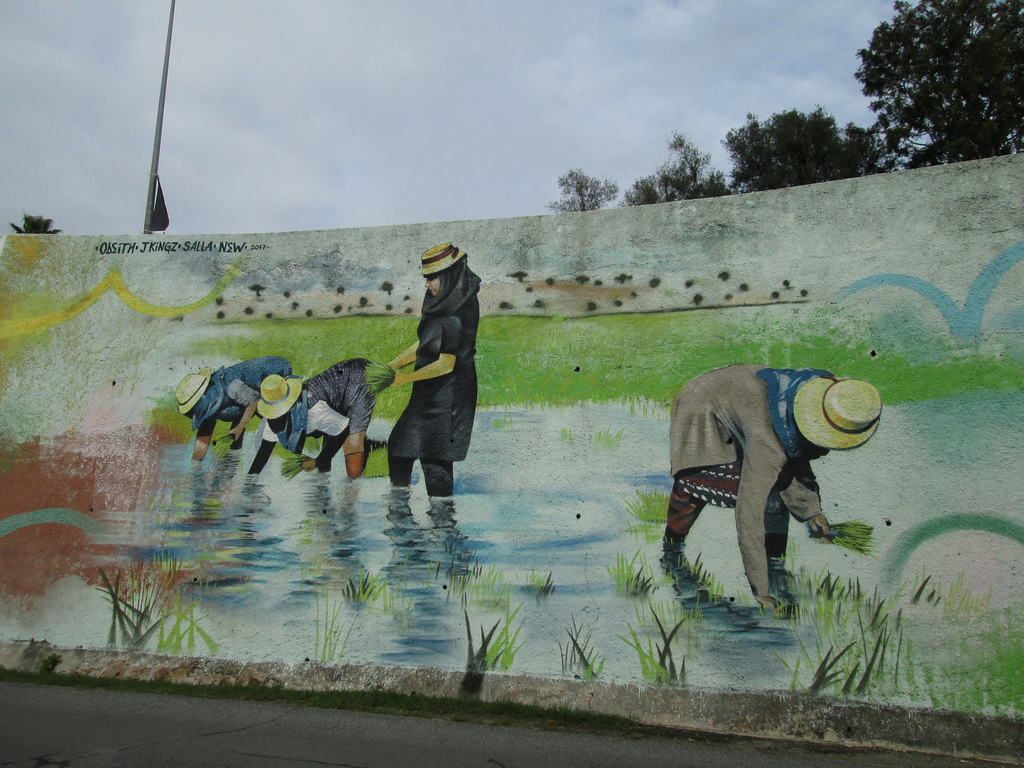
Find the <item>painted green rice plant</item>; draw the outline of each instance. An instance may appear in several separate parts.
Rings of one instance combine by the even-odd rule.
[[[836,545],[848,549],[853,552],[874,557],[874,553],[877,547],[877,543],[873,535],[873,527],[859,521],[835,522],[831,527],[829,540]]]
[[[606,566],[607,571],[616,585],[616,591],[620,594],[635,597],[643,597],[649,595],[656,589],[651,568],[639,548],[632,558],[628,560],[623,554],[618,554],[615,566]]]
[[[573,625],[565,630],[569,640],[564,647],[559,643],[562,662],[562,671],[565,675],[571,673],[585,680],[597,678],[603,670],[605,660],[597,655],[591,644],[591,634],[588,629],[585,634],[582,626],[577,626],[574,617],[570,617]]]
[[[386,582],[377,574],[366,572],[360,567],[358,576],[354,578],[349,578],[347,582],[341,591],[341,596],[347,601],[357,603],[366,603],[377,599],[386,586]]]
[[[703,556],[699,555],[692,563],[684,558],[681,562],[684,571],[698,590],[698,595],[703,597],[706,601],[713,602],[724,599],[725,591],[724,587],[712,573],[706,569],[702,561]]]
[[[311,585],[316,583],[321,580],[324,565],[322,561],[315,561],[311,562],[303,562],[300,566],[300,581],[304,584]],[[311,541],[300,540],[300,543],[309,544]]]
[[[856,644],[852,642],[836,654],[835,648],[831,646],[819,663],[811,681],[807,687],[808,692],[817,693],[830,686],[842,677],[842,670],[836,670],[836,666],[845,654]]]
[[[234,436],[230,434],[227,433],[217,436],[212,439],[210,447],[215,456],[222,460],[226,457],[235,441]]]
[[[511,614],[506,607],[505,620],[499,619],[488,632],[484,632],[483,626],[480,627],[480,643],[478,648],[474,650],[473,636],[468,611],[464,610],[468,644],[467,671],[480,673],[498,668],[506,672],[512,665],[516,654],[523,644],[516,645],[523,624],[522,620],[513,632],[513,623],[522,606],[520,605]],[[500,625],[501,630],[495,639],[494,635]]]
[[[626,509],[630,517],[640,523],[653,524],[660,524],[665,523],[669,494],[660,491],[638,490],[633,499],[624,499]]]
[[[318,529],[323,525],[324,521],[310,516],[300,521],[292,530],[295,539],[295,543],[304,548],[310,547],[315,541]],[[306,564],[303,564],[302,579],[306,579]]]
[[[658,491],[641,490],[636,492],[633,498],[627,498],[623,500],[629,520],[633,521],[627,525],[627,532],[635,536],[643,536],[647,542],[653,543],[662,539],[668,501],[668,494]]]
[[[511,430],[514,428],[511,415],[506,413],[500,418],[494,419],[494,428],[497,430]]]
[[[658,601],[648,600],[634,604],[634,613],[641,628],[653,628],[657,623],[654,618],[655,613],[661,618],[671,623],[683,623],[694,617],[699,621],[703,619],[703,612],[699,607],[693,611],[687,610],[679,600],[671,598]]]
[[[365,370],[365,379],[369,393],[375,396],[379,394],[389,387],[394,382],[396,375],[395,370],[384,364],[369,360]]]
[[[661,527],[648,524],[637,524],[627,523],[625,532],[636,539],[641,539],[648,544],[654,544],[663,540],[663,532]]]
[[[635,417],[639,416],[645,419],[664,416],[668,410],[663,405],[646,397],[638,396],[630,396],[622,398],[620,402],[629,408],[631,416]]]
[[[382,611],[394,617],[400,630],[408,627],[411,622],[411,615],[413,607],[413,601],[407,592],[407,582],[403,578],[396,581],[389,581],[384,583],[384,589],[377,595],[377,604]]]
[[[660,644],[650,633],[645,636],[646,643],[641,640],[633,626],[627,623],[630,637],[616,636],[637,652],[643,679],[659,685],[685,685],[686,680],[685,663],[685,656],[681,659],[678,670],[672,652],[672,643],[685,619],[680,620],[669,632],[652,606],[651,615],[655,621],[660,637]]]
[[[209,653],[213,654],[217,652],[219,646],[199,624],[206,616],[196,616],[197,601],[189,601],[187,607],[183,605],[182,596],[178,594],[173,608],[165,608],[161,615],[157,649],[161,653],[178,654],[195,651],[197,637],[204,643]]]
[[[304,471],[306,463],[312,460],[312,458],[303,454],[289,453],[283,459],[281,463],[281,473],[283,477],[289,480],[293,479]]]
[[[531,592],[539,598],[548,596],[555,591],[555,587],[553,580],[553,572],[549,572],[546,577],[542,573],[538,573],[535,569],[531,569],[530,573],[526,575],[526,582],[522,587],[523,591]]]
[[[451,587],[448,591],[449,598],[456,596],[460,597],[464,603],[469,602],[485,607],[507,609],[510,599],[510,587],[505,582],[503,571],[492,564],[486,567],[476,562],[466,574],[450,574]]]
[[[799,585],[803,595],[798,625],[809,626],[811,643],[805,641],[805,633],[799,626],[795,628],[801,655],[794,663],[782,660],[792,674],[793,686],[816,694],[828,690],[841,695],[865,695],[871,689],[898,690],[900,662],[904,655],[904,633],[902,609],[895,610],[901,590],[892,596],[881,596],[876,588],[872,593],[865,592],[857,579],[842,581],[827,571],[817,576],[800,575]],[[812,671],[810,680],[805,684],[801,683],[801,669]]]
[[[912,601],[913,604],[918,604],[923,597],[929,603],[935,602],[937,604],[941,599],[941,591],[937,590],[933,585],[930,591],[927,591],[932,576],[925,574],[922,570],[922,573],[915,582],[914,587]]]
[[[575,445],[575,435],[572,429],[562,427],[560,435],[560,439],[561,441],[570,445]]]
[[[991,594],[976,597],[965,587],[965,575],[962,571],[946,592],[938,583],[932,581],[932,576],[922,570],[915,578],[912,590],[911,604],[922,604],[936,606],[942,605],[944,618],[950,621],[979,615],[988,610],[991,600]]]
[[[802,597],[801,601],[802,613],[813,620],[817,633],[823,636],[841,636],[846,634],[848,625],[853,617],[853,611],[843,609],[845,605],[855,604],[860,599],[859,583],[844,584],[839,578],[826,571],[817,577],[801,574],[798,584]]]
[[[505,616],[499,633],[487,655],[488,668],[498,668],[502,671],[507,671],[514,661],[516,653],[522,648],[523,643],[516,645],[523,623],[522,619],[513,631],[513,623],[522,606],[518,606],[511,614],[506,603]]]
[[[659,601],[638,602],[633,606],[639,628],[649,632],[656,628],[661,621],[679,627],[678,642],[685,640],[687,654],[693,652],[705,645],[721,641],[727,635],[727,629],[712,629],[705,620],[703,610],[698,603],[697,607],[687,609],[678,599],[671,598]]]
[[[473,637],[468,611],[464,609],[468,645],[467,672],[480,673],[487,671],[487,661],[489,646],[500,620],[493,625],[490,631],[485,634],[482,625],[480,629],[480,646],[474,651]]]
[[[341,618],[343,602],[332,602],[330,592],[325,588],[316,590],[315,657],[319,662],[327,664],[341,662],[350,636],[356,622],[355,616],[347,625]]]
[[[368,454],[363,473],[363,477],[370,478],[387,477],[389,474],[389,468],[386,445],[381,445],[377,446],[372,446]]]
[[[943,607],[944,619],[949,620],[976,617],[988,611],[991,603],[991,593],[975,598],[965,585],[965,575],[962,570],[957,578],[949,587]]]
[[[613,434],[610,430],[602,430],[590,436],[589,441],[589,447],[600,450],[609,450],[618,448],[623,436],[623,429]]]
[[[100,590],[111,606],[111,623],[108,635],[108,646],[118,648],[118,637],[122,647],[133,649],[142,648],[161,624],[160,616],[156,615],[163,597],[163,580],[150,573],[144,573],[140,565],[135,565],[127,571],[118,570],[111,581],[102,567],[98,568],[102,584]]]

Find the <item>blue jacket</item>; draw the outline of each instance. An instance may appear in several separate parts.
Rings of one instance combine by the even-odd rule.
[[[198,429],[202,423],[210,419],[225,421],[238,421],[248,405],[259,400],[260,385],[265,377],[275,374],[286,377],[292,374],[292,366],[288,360],[278,356],[264,356],[247,360],[231,366],[223,367],[213,372],[208,388],[191,412],[193,429]]]

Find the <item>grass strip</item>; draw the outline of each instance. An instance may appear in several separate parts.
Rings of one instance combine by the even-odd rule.
[[[115,677],[96,677],[74,673],[40,672],[21,672],[0,667],[0,682],[17,683],[197,697],[201,698],[272,702],[329,709],[424,717],[509,726],[643,734],[674,733],[675,729],[662,729],[642,725],[625,717],[561,708],[546,708],[511,702],[486,702],[469,698],[439,697],[383,691],[310,691],[289,689],[274,685],[242,685],[230,684],[200,685]]]

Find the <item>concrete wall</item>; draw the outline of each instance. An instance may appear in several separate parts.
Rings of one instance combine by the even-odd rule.
[[[251,663],[335,664],[516,674],[558,685],[578,679],[704,694],[799,692],[835,706],[866,702],[905,710],[1019,718],[1024,697],[1024,515],[1024,159],[1018,156],[752,195],[582,214],[315,232],[233,235],[3,238],[0,272],[0,642],[44,639],[60,648],[114,649]],[[350,480],[342,469],[285,479],[279,454],[259,476],[246,473],[256,448],[255,419],[241,450],[193,461],[193,425],[175,409],[174,389],[186,374],[262,355],[282,355],[303,378],[353,356],[388,362],[414,342],[424,291],[418,260],[425,249],[448,240],[461,247],[482,281],[476,364],[480,387],[469,455],[455,466],[455,494],[444,502],[427,496],[417,467],[408,496],[391,488],[383,446],[410,393],[407,386],[381,393],[367,435],[372,450],[364,477]],[[885,403],[878,431],[865,445],[814,461],[824,512],[833,523],[859,521],[873,528],[868,555],[810,538],[804,525],[792,521],[787,554],[771,585],[784,610],[766,613],[754,601],[741,563],[732,509],[707,507],[681,550],[665,555],[662,540],[669,489],[669,408],[675,392],[693,376],[734,363],[820,368],[873,383]]]

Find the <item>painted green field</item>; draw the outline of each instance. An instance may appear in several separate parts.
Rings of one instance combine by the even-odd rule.
[[[879,388],[886,404],[925,400],[980,390],[1021,390],[1024,386],[1024,363],[973,346],[957,347],[945,336],[908,340],[906,345],[873,341],[868,332],[827,326],[821,311],[810,310],[786,321],[760,310],[733,314],[703,311],[568,319],[487,316],[479,324],[477,364],[480,384],[479,407],[566,405],[589,402],[608,403],[645,399],[667,406],[684,381],[709,370],[735,363],[757,363],[780,367],[820,367],[844,376],[867,379]],[[250,321],[230,334],[195,343],[195,356],[217,355],[239,360],[262,354],[279,354],[291,360],[301,376],[313,375],[341,359],[363,356],[386,363],[416,340],[417,318],[351,317],[334,319]],[[393,390],[379,397],[377,414],[394,419],[404,407],[408,391]]]

